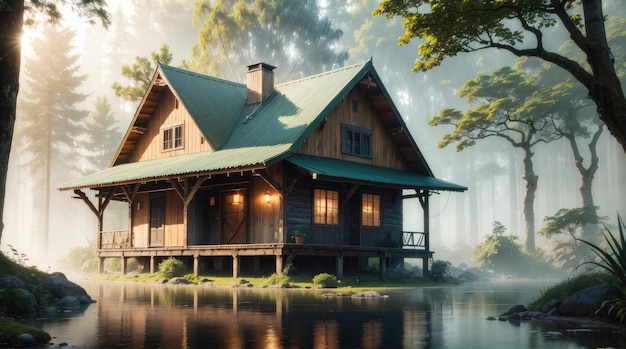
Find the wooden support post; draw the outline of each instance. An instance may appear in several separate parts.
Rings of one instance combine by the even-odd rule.
[[[233,254],[233,266],[232,264],[233,270],[233,278],[238,278],[239,276],[239,257],[237,254]]]
[[[386,277],[386,262],[387,258],[386,253],[383,253],[379,258],[380,279],[380,280],[384,281]]]
[[[103,257],[98,257],[98,270],[100,274],[103,274],[104,272],[104,262],[105,258]]]
[[[125,257],[122,253],[121,260],[121,269],[122,275],[126,275],[127,273],[127,257]]]
[[[275,265],[276,263],[276,271],[275,271],[277,275],[282,275],[283,273],[283,259],[282,255],[279,254],[275,256],[276,260]]]
[[[199,275],[199,254],[198,256],[197,254],[193,256],[193,265],[194,275],[197,276]]]
[[[153,274],[154,274],[156,270],[155,269],[155,257],[156,256],[152,255],[150,257],[150,273]]]
[[[336,274],[337,278],[343,278],[344,260],[343,256],[339,255],[341,256],[337,256]]]
[[[423,258],[422,259],[423,268],[422,266],[423,275],[421,276],[426,277],[429,275],[429,258],[427,257]]]

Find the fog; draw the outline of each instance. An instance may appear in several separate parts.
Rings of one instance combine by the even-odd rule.
[[[514,64],[515,57],[503,51],[490,50],[481,53],[463,54],[445,61],[443,65],[427,73],[410,73],[416,57],[418,41],[398,48],[396,38],[402,34],[401,23],[371,16],[373,1],[368,9],[361,9],[356,2],[349,2],[340,9],[341,1],[320,1],[321,14],[327,16],[334,28],[343,30],[343,35],[333,49],[349,53],[345,66],[372,58],[374,66],[407,124],[412,135],[436,177],[468,187],[465,193],[443,192],[435,193],[430,200],[431,249],[463,245],[473,247],[491,232],[492,222],[500,221],[508,231],[524,242],[524,217],[522,211],[525,183],[522,178],[522,152],[496,139],[486,139],[461,152],[456,152],[453,145],[440,149],[436,145],[451,128],[428,126],[428,120],[443,108],[469,109],[468,104],[456,94],[463,83],[481,73],[489,73],[495,68]],[[148,57],[164,43],[169,45],[174,60],[169,65],[177,66],[189,60],[192,47],[197,41],[199,27],[193,25],[193,3],[185,0],[134,1],[108,0],[113,24],[106,30],[99,25],[89,25],[69,11],[64,11],[63,24],[75,30],[73,45],[80,73],[86,77],[78,90],[87,96],[78,107],[92,113],[96,98],[106,95],[120,132],[124,133],[138,104],[124,101],[114,95],[111,85],[115,82],[129,84],[121,75],[121,65],[134,63],[137,56]],[[80,156],[74,161],[79,170],[75,171],[64,165],[54,166],[51,174],[49,230],[43,219],[44,179],[27,168],[33,156],[21,148],[26,130],[21,121],[23,115],[18,102],[17,122],[10,162],[5,210],[2,250],[7,251],[9,245],[28,256],[31,262],[44,270],[53,265],[74,246],[87,245],[96,238],[97,221],[95,216],[81,200],[73,199],[72,193],[55,190],[58,184],[91,171]],[[535,168],[539,181],[534,207],[536,230],[544,226],[543,217],[554,215],[558,209],[581,207],[579,194],[580,176],[574,165],[570,148],[566,141],[558,141],[535,148]],[[600,167],[593,183],[594,202],[600,207],[600,215],[615,221],[616,212],[626,216],[626,155],[606,129],[598,146]],[[267,57],[238,58],[237,62],[253,63],[261,59],[277,67],[277,84],[299,77],[302,70],[292,69],[289,62],[273,61]],[[412,218],[422,211],[417,200],[405,200],[405,231],[422,231],[422,220]],[[46,35],[45,27],[27,27],[24,34],[23,65],[34,55],[33,40]],[[236,69],[222,70],[223,78],[243,82],[245,69],[243,65]],[[23,68],[20,96],[34,88],[33,82],[43,77],[27,79]],[[116,222],[124,229],[127,217],[112,210],[109,214],[117,214]],[[618,1],[607,1],[605,5],[614,10],[620,9]],[[537,235],[537,247],[545,246],[550,242]],[[346,13],[362,13],[348,20]],[[614,52],[617,58],[623,56],[624,52]],[[308,57],[300,57],[299,62],[307,62]],[[56,158],[60,163],[68,159]]]

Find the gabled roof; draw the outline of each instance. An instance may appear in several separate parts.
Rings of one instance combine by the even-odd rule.
[[[350,91],[358,86],[362,86],[376,112],[404,158],[410,170],[401,176],[413,173],[436,180],[370,61],[278,85],[267,99],[256,106],[246,106],[247,86],[159,64],[150,87],[137,111],[112,168],[62,184],[59,189],[86,188],[102,187],[135,181],[155,180],[168,177],[208,172],[223,172],[267,166],[285,158],[303,159],[294,153],[312,132]],[[186,108],[215,151],[124,164],[124,156],[128,156],[128,147],[134,144],[135,130],[146,126],[159,97],[169,88]],[[465,190],[465,187],[442,186],[433,182],[418,180],[423,185],[433,184],[432,190]],[[385,177],[381,175],[367,178],[372,179]],[[305,166],[294,159],[294,164]]]

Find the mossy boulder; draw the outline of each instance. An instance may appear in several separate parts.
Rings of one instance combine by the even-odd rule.
[[[28,326],[18,322],[0,318],[0,346],[8,345],[9,346],[17,346],[15,347],[23,346],[42,345],[50,342],[51,336],[46,332],[34,327]],[[31,336],[26,336],[23,334],[28,334]],[[30,341],[34,338],[34,343]]]

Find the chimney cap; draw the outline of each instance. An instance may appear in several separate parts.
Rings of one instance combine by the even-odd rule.
[[[273,71],[276,67],[266,63],[262,62],[256,62],[258,63],[254,63],[247,66],[247,70],[250,72],[251,71],[262,69],[268,70],[269,71]]]

